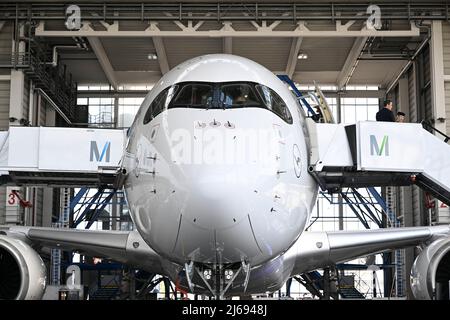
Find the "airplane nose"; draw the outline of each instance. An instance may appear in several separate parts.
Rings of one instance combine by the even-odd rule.
[[[239,262],[243,259],[253,261],[262,254],[252,223],[252,203],[256,194],[249,187],[249,183],[245,181],[245,177],[241,177],[239,170],[234,172],[230,170],[226,172],[216,168],[212,169],[213,172],[206,172],[204,167],[202,174],[191,180],[185,191],[185,196],[182,205],[182,213],[180,217],[180,226],[174,252],[178,257],[183,255],[184,259],[198,261],[205,263],[213,263],[220,259],[225,262]]]
[[[217,175],[217,171],[215,175],[210,175],[206,174],[196,180],[191,185],[189,195],[186,202],[186,216],[192,219],[199,227],[211,229],[219,229],[231,226],[246,217],[249,213],[250,208],[247,207],[247,201],[250,197],[250,193],[248,190],[248,186],[241,182],[232,174]]]

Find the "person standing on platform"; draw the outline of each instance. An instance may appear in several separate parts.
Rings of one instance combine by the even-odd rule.
[[[392,101],[390,100],[385,100],[384,103],[384,107],[376,113],[376,119],[377,121],[390,122],[396,122],[395,117],[392,111],[393,107]]]
[[[403,123],[405,122],[405,113],[399,111],[398,113],[397,111],[396,122]]]

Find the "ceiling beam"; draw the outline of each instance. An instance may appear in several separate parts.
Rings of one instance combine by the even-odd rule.
[[[156,52],[161,72],[163,75],[169,71],[170,69],[168,62],[167,56],[163,40],[161,37],[153,37],[152,39]]]
[[[298,58],[298,56],[303,39],[302,37],[297,37],[299,38],[293,38],[290,50],[287,64],[286,69],[286,73],[291,79],[293,75],[297,64]]]
[[[158,61],[161,73],[163,75],[169,71],[170,69],[164,44],[162,37],[152,37],[153,43],[155,48]],[[148,31],[152,31],[157,32],[161,30],[157,27],[158,23],[155,22],[151,22],[149,27],[145,30]]]
[[[223,45],[222,43],[223,48],[223,52],[227,54],[232,54],[232,37],[223,37]],[[223,26],[221,29],[221,31],[234,31],[233,27],[231,22],[227,21],[228,22],[222,22]]]
[[[311,30],[304,26],[288,31],[285,30],[277,31],[272,30],[273,24],[267,27],[260,27],[259,30],[247,31],[240,31],[222,28],[218,30],[204,30],[200,31],[187,27],[183,30],[175,31],[167,31],[148,28],[144,30],[127,31],[123,30],[96,30],[84,27],[77,31],[61,30],[45,30],[45,23],[41,22],[36,29],[35,35],[45,37],[146,37],[213,37],[217,38],[230,37],[289,37],[293,38],[298,37],[416,37],[420,35],[420,30],[416,26],[412,24],[409,30],[369,30],[365,29],[361,30],[327,30],[325,31]]]
[[[88,42],[89,40],[90,45],[94,52],[109,82],[114,88],[116,90],[118,86],[118,82],[116,78],[114,70],[111,64],[103,46],[99,38],[97,37],[88,37]]]
[[[356,38],[351,49],[350,50],[342,69],[339,74],[337,80],[337,84],[338,88],[343,88],[348,82],[355,68],[359,58],[360,54],[363,49],[368,37]]]

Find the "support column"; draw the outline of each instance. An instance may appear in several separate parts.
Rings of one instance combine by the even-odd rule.
[[[10,94],[10,105],[9,112],[10,118],[13,117],[17,119],[16,121],[10,123],[10,125],[20,125],[18,120],[23,119],[23,108],[29,106],[24,106],[23,102],[25,83],[25,76],[22,70],[11,69]],[[17,57],[24,53],[26,49],[26,45],[24,41],[19,41],[20,37],[24,37],[24,27],[23,25],[17,28],[19,35],[16,35],[16,38],[13,42],[12,50],[12,54]]]
[[[403,196],[402,199],[404,212],[403,217],[404,227],[414,227],[413,214],[412,197],[413,191],[411,186],[408,187],[402,187]],[[409,280],[409,277],[411,270],[415,257],[414,252],[414,248],[405,248],[404,266],[405,274],[404,272],[405,277],[405,281],[406,295],[407,299],[414,299],[411,288],[411,284]]]
[[[52,225],[53,202],[53,188],[43,188],[43,211],[42,226],[45,227],[51,227]]]
[[[24,90],[25,80],[23,71],[19,70],[11,70],[10,92],[9,117],[17,119],[14,121],[10,121],[10,126],[20,125],[19,121],[23,116],[23,104]]]
[[[343,199],[340,193],[338,195],[338,215],[339,231],[344,230],[343,211]]]
[[[326,267],[328,268],[324,268],[323,277],[323,299],[326,300],[330,300],[331,295],[330,290],[331,292],[330,283],[330,268]]]
[[[115,193],[112,198],[111,205],[111,224],[110,226],[111,230],[117,230],[118,222],[118,200],[117,193]]]
[[[20,121],[23,117],[25,107],[29,107],[23,105],[25,84],[25,76],[22,70],[11,70],[10,83],[9,115],[10,119],[14,118],[14,120],[9,122],[9,126],[20,125]],[[29,200],[28,196],[29,194],[25,188],[7,187],[6,198],[1,201],[6,201],[5,217],[6,223],[28,225],[31,220],[29,215],[30,211],[29,209],[25,210],[20,206],[15,196],[11,194],[12,189],[18,191],[23,198]],[[12,52],[16,62],[20,54],[25,52],[25,42],[18,40],[24,36],[24,26],[16,26],[16,37],[13,41]]]
[[[340,123],[342,122],[341,107],[341,98],[342,100],[341,93],[339,92],[337,93],[336,104],[336,112],[337,116],[336,119],[336,123]]]
[[[45,227],[51,227],[52,223],[54,196],[54,188],[43,188],[43,218],[42,225]],[[50,127],[55,126],[56,116],[56,111],[52,108],[47,108],[45,100],[44,101],[39,93],[37,99],[38,109],[38,113],[45,112],[45,125]]]
[[[409,275],[414,257],[413,248],[409,248],[396,251],[396,294],[399,298],[410,294],[412,295],[409,282]],[[397,227],[412,227],[413,225],[412,221],[413,217],[412,200],[412,189],[409,187],[397,187],[396,190],[397,200],[396,198],[397,206],[395,214],[400,221],[400,225]],[[410,101],[408,77],[406,76],[398,80],[398,105],[397,109],[405,113],[405,122],[411,122],[410,111]]]
[[[433,117],[435,120],[434,126],[439,130],[446,133],[446,127],[445,120],[446,116],[445,109],[445,96],[444,73],[443,43],[442,26],[442,21],[432,21],[430,48],[431,64],[431,77],[433,112]]]
[[[46,121],[45,125],[48,126],[55,126],[56,120],[56,111],[52,108],[43,108],[45,109],[41,112],[46,112]],[[41,100],[42,102],[42,98],[39,94],[39,100]]]
[[[117,128],[119,125],[119,100],[118,96],[115,96],[114,99],[114,128]]]
[[[408,79],[406,77],[399,79],[398,84],[399,91],[398,102],[397,110],[405,113],[405,122],[411,122],[410,117],[409,95]]]

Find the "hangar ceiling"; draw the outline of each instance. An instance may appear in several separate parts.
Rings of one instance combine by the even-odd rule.
[[[298,38],[280,37],[236,37],[231,40],[232,46],[231,53],[249,58],[263,65],[275,73],[286,73],[291,54],[295,66],[292,78],[299,83],[311,83],[315,81],[325,84],[336,84],[355,43],[358,38],[352,37],[308,37],[302,39],[298,52],[293,54],[290,49]],[[152,38],[144,37],[102,37],[100,41],[119,83],[126,83],[149,84],[158,80],[162,75],[159,61],[148,59],[149,54],[157,53]],[[176,25],[170,22],[158,23],[160,30],[176,30],[180,33],[179,37],[170,37],[162,38],[161,42],[164,48],[169,69],[184,61],[199,55],[227,52],[223,38],[205,37],[185,37]],[[356,66],[348,84],[365,84],[386,87],[393,79],[407,62],[407,57],[399,57],[398,51],[395,56],[376,60],[364,59],[352,61]],[[81,83],[107,82],[97,58],[90,46],[88,51],[61,51],[61,62],[67,65],[75,80]],[[390,43],[400,43],[405,47],[417,47],[420,43],[420,37],[389,38]],[[146,26],[128,22],[119,22],[121,30],[144,30]],[[251,23],[246,22],[232,23],[234,30],[255,30]],[[377,52],[378,56],[382,55],[385,48],[392,56],[392,49],[381,39],[382,43],[378,45]],[[294,30],[297,26],[288,22],[275,30]],[[54,45],[59,44],[64,38],[53,37],[44,39]],[[220,27],[208,22],[209,26],[202,26],[202,30],[216,30]],[[299,52],[307,55],[308,59],[296,59]],[[98,25],[95,30],[103,30]],[[313,28],[319,30],[324,28]],[[329,27],[333,26],[330,22]]]
[[[323,19],[311,19],[306,21],[284,20],[261,20],[264,14],[256,21],[248,20],[219,21],[195,19],[170,19],[172,13],[166,13],[168,20],[101,20],[96,12],[91,13],[92,20],[84,20],[82,30],[73,32],[66,29],[63,21],[57,19],[40,21],[36,31],[36,37],[52,46],[59,45],[73,45],[81,41],[86,44],[87,50],[68,48],[59,49],[60,62],[66,65],[74,80],[81,84],[98,83],[110,83],[114,86],[122,84],[141,84],[150,85],[159,79],[163,73],[184,61],[199,55],[215,53],[231,53],[252,59],[276,73],[288,74],[298,83],[309,84],[314,81],[329,85],[360,84],[375,85],[385,88],[392,82],[427,35],[426,23],[412,24],[407,20],[401,19],[388,21],[383,26],[383,36],[365,33],[364,19],[335,21]],[[305,54],[308,59],[297,59],[298,54]],[[101,3],[118,3],[121,1],[104,1]],[[253,3],[249,1],[240,1],[241,5]],[[149,30],[153,34],[136,34]],[[157,59],[149,59],[149,55],[157,55]],[[100,3],[97,1],[84,1],[84,3]],[[154,3],[158,1],[140,1],[144,3]],[[280,17],[289,13],[279,12]],[[212,37],[208,32],[216,32]],[[174,0],[166,3],[179,3]],[[271,1],[259,1],[266,4]],[[219,33],[227,30],[231,33]],[[59,1],[46,1],[50,3]]]

